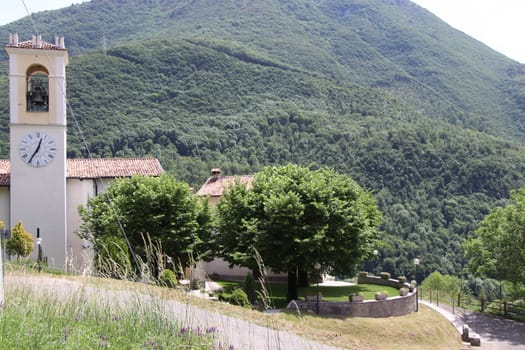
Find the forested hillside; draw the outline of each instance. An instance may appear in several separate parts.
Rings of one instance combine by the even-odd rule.
[[[382,269],[397,274],[410,273],[414,256],[423,259],[422,271],[461,272],[464,261],[460,243],[494,205],[504,202],[510,190],[525,186],[525,98],[524,67],[458,32],[408,0],[364,0],[316,1],[312,0],[176,1],[93,0],[87,3],[33,15],[34,24],[48,41],[54,33],[64,35],[72,56],[68,71],[68,157],[88,156],[81,137],[85,137],[91,155],[103,157],[152,155],[158,157],[165,168],[198,189],[212,166],[219,166],[228,174],[254,173],[265,165],[295,163],[316,167],[327,165],[350,175],[376,195],[384,215],[385,246],[380,248]],[[20,38],[28,38],[35,31],[27,18],[0,28],[2,38],[10,31],[20,32]],[[7,117],[7,62],[1,62],[0,91],[0,112]],[[8,157],[8,117],[0,121],[1,156]]]

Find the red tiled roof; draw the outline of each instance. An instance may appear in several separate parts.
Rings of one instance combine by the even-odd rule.
[[[165,172],[156,158],[98,158],[84,159],[78,158],[76,159],[68,159],[67,164],[67,178],[74,178],[84,179],[95,178],[129,177],[134,175],[147,176],[158,176]]]
[[[205,183],[201,187],[197,193],[198,196],[204,196],[219,197],[223,195],[224,190],[233,185],[237,183],[246,184],[248,188],[251,188],[254,177],[253,175],[242,175],[238,176],[213,176],[209,177]]]
[[[67,159],[67,178],[87,179],[102,178],[109,178],[130,177],[134,175],[147,176],[158,176],[165,172],[157,158],[97,158],[85,159],[77,158],[77,159]],[[0,159],[0,186],[8,186],[10,183],[10,160]]]
[[[0,186],[8,186],[10,183],[10,160],[0,159]]]

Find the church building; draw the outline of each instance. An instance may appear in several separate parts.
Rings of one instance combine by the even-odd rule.
[[[32,40],[19,42],[17,34],[10,34],[9,43],[4,47],[9,57],[10,160],[0,160],[0,218],[8,229],[20,222],[35,239],[39,236],[43,253],[50,267],[65,270],[80,270],[90,264],[90,252],[76,233],[81,224],[77,206],[86,204],[88,199],[103,191],[107,183],[114,179],[136,175],[149,176],[158,176],[165,171],[156,158],[66,159],[67,150],[66,89],[66,66],[68,62],[68,52],[64,45],[64,37],[56,37],[54,44],[43,41],[40,36],[33,36]]]

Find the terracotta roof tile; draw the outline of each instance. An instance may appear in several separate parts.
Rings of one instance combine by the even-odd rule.
[[[0,159],[0,186],[8,186],[10,183],[10,160]]]
[[[77,159],[67,159],[67,178],[89,179],[100,178],[130,177],[134,175],[149,176],[158,176],[165,172],[157,158],[99,158],[85,159],[77,158]],[[0,159],[0,186],[9,186],[10,182],[10,160]]]
[[[85,159],[78,158],[74,159],[68,159],[67,166],[67,177],[83,179],[92,178],[98,178],[129,177],[134,175],[147,176],[158,176],[164,172],[164,170],[156,158],[97,158]]]
[[[224,190],[238,182],[241,184],[246,184],[248,188],[251,188],[254,177],[253,175],[242,175],[238,176],[213,176],[209,177],[205,183],[201,187],[197,193],[198,196],[204,196],[219,197],[223,195]]]

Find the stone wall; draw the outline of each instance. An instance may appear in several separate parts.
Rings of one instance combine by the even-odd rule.
[[[293,301],[288,304],[287,308],[292,309],[298,309],[302,312],[317,312],[321,315],[331,315],[361,317],[385,317],[405,315],[417,311],[417,289],[414,289],[405,296],[398,296],[390,297],[385,300],[366,300],[362,302],[335,302],[319,300],[318,304],[315,296],[308,298],[308,301]],[[408,285],[392,279],[388,280],[375,277],[359,277],[359,283],[386,285],[396,288],[407,287]]]
[[[359,275],[358,278],[357,283],[360,284],[370,284],[387,286],[399,289],[403,287],[409,287],[409,283],[404,283],[394,279],[384,279],[380,277],[374,276],[363,276]]]
[[[405,315],[416,311],[416,293],[415,291],[403,297],[399,296],[391,297],[385,300],[378,301],[376,300],[366,300],[362,302],[335,302],[319,301],[318,307],[320,315],[334,315],[343,316],[366,317],[385,317]],[[298,309],[302,312],[310,311],[315,313],[317,309],[317,302],[313,300],[308,302],[304,301],[294,301],[289,304],[287,308],[292,309]]]

